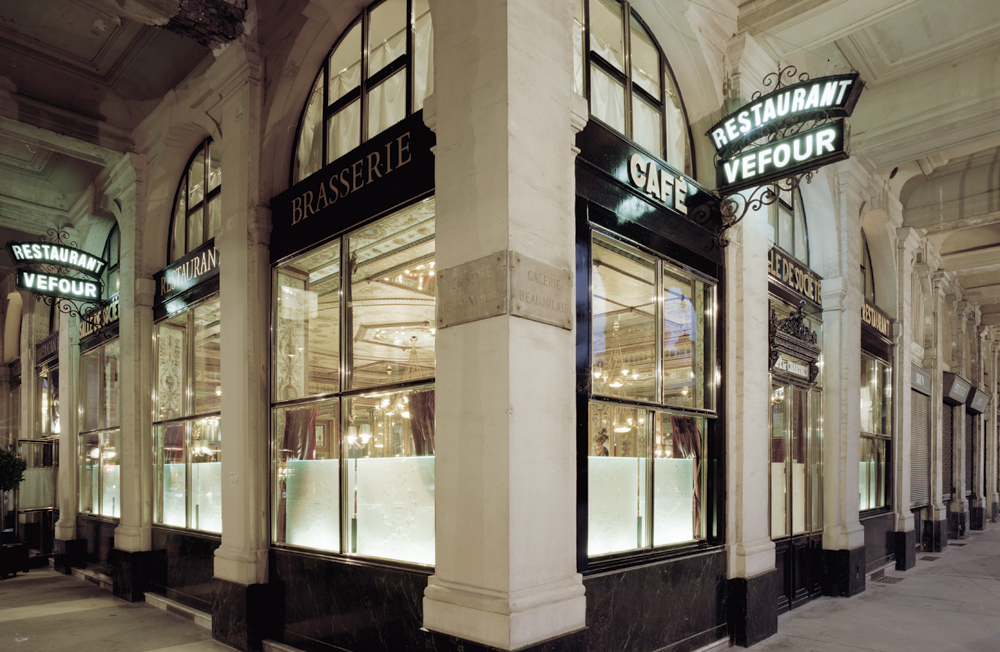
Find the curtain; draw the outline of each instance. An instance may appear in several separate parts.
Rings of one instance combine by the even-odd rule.
[[[290,410],[285,413],[285,424],[279,456],[281,466],[293,459],[302,460],[313,459],[315,455],[315,423],[317,411],[315,407]],[[286,538],[286,479],[284,475],[279,474],[279,500],[276,531],[277,542],[284,542]]]
[[[295,161],[295,183],[320,170],[321,164],[321,147],[322,141],[316,137],[322,121],[322,101],[323,95],[322,76],[320,76],[314,85],[309,97],[301,126]]]
[[[434,441],[435,401],[435,391],[420,391],[409,395],[409,407],[411,415],[411,430],[414,442],[415,454],[419,456],[434,455],[435,446]]]
[[[405,117],[406,103],[406,68],[395,73],[368,93],[368,139],[372,138],[400,121]]]
[[[349,152],[360,144],[360,100],[355,100],[346,107],[331,117],[329,123],[327,163],[334,161]]]
[[[699,538],[701,530],[702,474],[703,452],[702,445],[702,435],[699,431],[694,417],[670,416],[674,458],[689,458],[694,460],[694,475],[693,527],[694,539]]]
[[[662,154],[661,129],[661,115],[658,109],[651,106],[637,96],[633,94],[633,139],[658,157]]]
[[[424,99],[434,93],[433,27],[429,11],[416,18],[414,29],[414,41],[415,45],[414,62],[414,87],[413,110],[417,111],[423,107]]]
[[[624,135],[625,127],[624,87],[611,77],[595,66],[591,66],[591,111],[593,115]]]

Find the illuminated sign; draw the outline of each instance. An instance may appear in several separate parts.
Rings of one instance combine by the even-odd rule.
[[[683,214],[687,214],[688,210],[686,200],[689,190],[688,183],[684,177],[676,176],[669,171],[660,167],[653,161],[648,161],[637,153],[633,153],[628,160],[628,179],[635,187],[669,207]]]
[[[787,356],[783,354],[779,354],[779,356],[773,367],[774,370],[781,371],[807,379],[810,379],[810,365],[806,363]]]
[[[59,244],[44,242],[16,242],[6,244],[15,264],[47,264],[70,268],[87,274],[98,279],[107,265],[105,260],[92,256],[85,251]]]
[[[875,331],[885,339],[891,340],[892,334],[892,319],[875,306],[866,299],[861,311],[861,318],[862,324]]]
[[[95,281],[73,278],[55,274],[41,273],[19,269],[16,272],[16,288],[38,294],[95,303],[99,301],[101,294],[101,284]]]
[[[738,151],[772,130],[809,120],[850,116],[865,85],[858,73],[818,78],[783,87],[757,99],[725,117],[707,132],[720,156],[726,157]]]
[[[764,145],[721,160],[717,172],[717,185],[721,192],[733,192],[750,187],[759,186],[837,161],[848,158],[846,128],[842,119]]]
[[[768,275],[794,292],[810,301],[818,306],[821,305],[821,279],[809,269],[797,263],[774,246],[768,251]]]

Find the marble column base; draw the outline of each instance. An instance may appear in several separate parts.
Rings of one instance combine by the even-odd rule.
[[[244,652],[255,652],[262,649],[262,639],[280,640],[283,625],[281,621],[284,613],[284,592],[281,584],[255,584],[245,585],[217,578],[213,579],[214,596],[212,611],[212,635],[214,639]]]
[[[779,591],[777,570],[772,570],[750,578],[729,578],[727,587],[729,610],[728,614],[730,638],[736,646],[749,647],[777,633],[778,627],[778,612],[777,595]]]
[[[79,539],[65,540],[55,539],[53,543],[54,555],[54,567],[56,571],[69,575],[74,567],[81,568],[86,566],[87,544],[87,539]]]
[[[917,534],[915,530],[911,530],[904,532],[894,532],[894,550],[896,562],[895,570],[905,571],[914,567],[916,560],[916,552]]]
[[[131,552],[113,549],[109,557],[109,563],[114,581],[113,586],[113,592],[115,596],[130,602],[139,602],[144,600],[144,594],[149,591],[151,582],[161,585],[166,584],[167,560],[167,550],[161,550]]]
[[[937,521],[924,520],[922,524],[923,531],[921,537],[922,546],[922,551],[927,552],[942,552],[947,546],[948,532],[947,521],[943,520]]]
[[[970,507],[970,530],[983,530],[985,522],[985,507]]]
[[[991,521],[996,522],[1000,521],[1000,503],[993,502],[991,506]]]
[[[850,597],[865,591],[866,559],[866,549],[864,545],[850,550],[823,550],[823,582],[822,591],[823,595],[839,597]]]
[[[953,539],[964,539],[967,535],[967,528],[969,520],[969,512],[965,511],[959,512],[955,512],[949,511],[948,516],[948,538]]]

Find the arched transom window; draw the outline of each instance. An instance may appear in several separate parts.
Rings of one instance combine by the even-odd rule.
[[[574,37],[575,91],[589,99],[591,116],[632,140],[642,147],[690,176],[692,168],[688,125],[682,101],[674,78],[657,43],[628,1],[606,0],[577,0]]]
[[[103,294],[102,299],[107,299],[117,294],[120,289],[119,274],[120,252],[120,232],[116,222],[109,234],[106,242],[102,257],[107,263],[101,279],[103,288]]]
[[[870,251],[864,231],[862,229],[861,234],[861,272],[864,297],[875,304],[875,290]]]
[[[175,261],[213,238],[219,229],[221,221],[221,156],[218,148],[209,137],[199,145],[189,160],[176,192],[168,252],[169,263]]]
[[[810,266],[809,245],[809,240],[804,208],[800,191],[797,187],[791,192],[782,190],[779,194],[779,200],[772,205],[769,215],[769,224],[773,230],[774,243],[806,265]]]
[[[296,183],[423,107],[424,99],[433,92],[432,26],[428,0],[383,0],[369,6],[340,37],[328,55],[315,81],[302,117],[292,165],[292,184]]]

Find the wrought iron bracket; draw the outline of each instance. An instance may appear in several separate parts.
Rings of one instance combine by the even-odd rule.
[[[781,192],[791,192],[798,188],[803,180],[809,184],[816,173],[815,169],[806,172],[779,180],[772,183],[755,187],[749,195],[745,195],[743,191],[731,193],[720,197],[721,222],[716,229],[716,236],[719,246],[726,247],[730,242],[726,232],[741,222],[750,211],[755,211],[775,203],[779,199]]]

